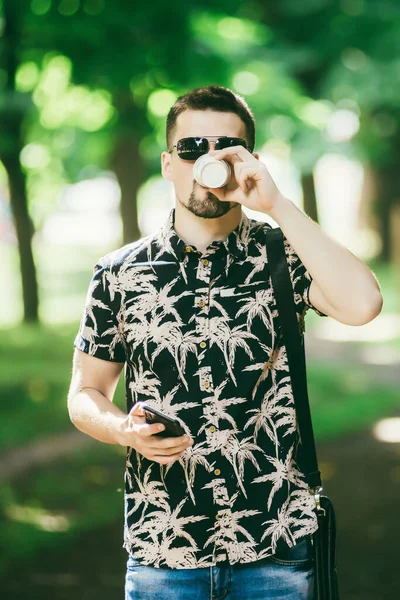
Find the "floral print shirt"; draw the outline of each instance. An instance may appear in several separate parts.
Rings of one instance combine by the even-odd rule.
[[[270,224],[248,218],[242,210],[241,224],[224,240],[214,241],[203,254],[180,238],[174,230],[175,208],[158,232],[127,245],[101,258],[95,267],[79,332],[74,343],[80,350],[100,359],[125,363],[126,408],[128,413],[137,401],[143,401],[178,420],[194,441],[181,458],[172,464],[162,465],[146,458],[131,448],[127,449],[124,504],[125,510],[123,546],[138,563],[158,568],[181,569],[207,567],[223,563],[253,563],[294,544],[317,529],[314,500],[296,460],[298,439],[295,408],[286,354],[270,277],[266,248],[266,232]],[[304,332],[304,316],[309,307],[324,317],[308,300],[311,276],[285,237],[285,250],[292,282],[300,333]]]

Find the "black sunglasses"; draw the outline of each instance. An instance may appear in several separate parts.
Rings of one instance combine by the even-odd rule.
[[[209,139],[215,142],[214,150],[219,150],[240,145],[247,149],[247,142],[241,138],[224,136],[219,137],[209,136],[207,137],[188,137],[180,139],[172,148],[167,151],[171,152],[176,146],[178,155],[182,160],[196,160],[201,156],[208,153],[210,149]]]

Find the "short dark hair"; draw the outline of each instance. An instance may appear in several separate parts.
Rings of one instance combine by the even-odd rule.
[[[220,112],[231,112],[237,114],[244,122],[249,151],[253,152],[255,144],[255,120],[252,112],[243,97],[229,89],[221,86],[212,85],[195,89],[179,97],[169,111],[166,122],[166,134],[167,148],[170,148],[172,131],[176,124],[177,119],[179,115],[187,110],[212,110]]]

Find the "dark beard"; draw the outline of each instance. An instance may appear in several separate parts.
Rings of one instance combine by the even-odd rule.
[[[200,198],[198,193],[196,194],[195,189],[196,183],[194,180],[193,185],[193,189],[188,200],[188,204],[184,204],[178,199],[193,215],[207,219],[218,218],[228,213],[233,207],[237,206],[238,203],[232,202],[219,201],[215,195],[208,191],[203,198]]]

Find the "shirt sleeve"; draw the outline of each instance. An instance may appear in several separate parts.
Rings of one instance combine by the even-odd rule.
[[[110,272],[109,267],[103,265],[101,259],[94,267],[86,299],[85,306],[78,333],[73,344],[80,350],[92,356],[105,360],[115,362],[124,362],[126,358],[124,337],[122,327],[119,321],[119,309],[115,295],[111,300],[110,286],[114,277]]]
[[[319,316],[325,317],[329,316],[316,308],[310,301],[309,295],[312,277],[291,245],[284,235],[284,243],[287,260],[288,262],[290,275],[294,292],[294,299],[297,311],[304,315],[309,308],[313,309]]]

